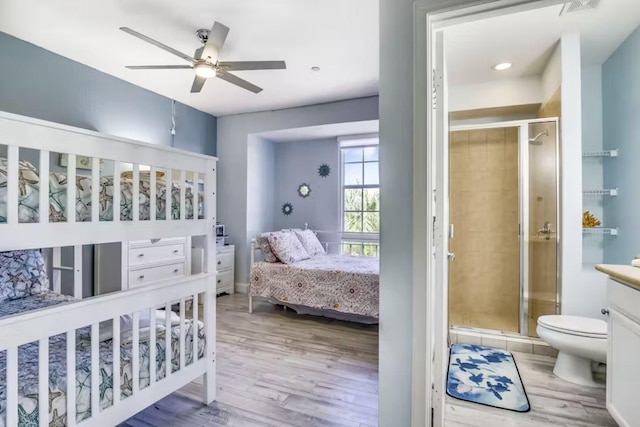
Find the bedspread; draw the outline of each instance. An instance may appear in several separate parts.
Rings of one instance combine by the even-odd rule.
[[[19,161],[19,204],[18,209],[19,223],[34,223],[39,221],[39,178],[37,168],[25,161]],[[66,204],[67,175],[62,173],[51,172],[49,176],[49,222],[65,222],[67,217]],[[79,175],[76,178],[76,222],[91,221],[91,207],[92,177]],[[101,221],[111,221],[113,217],[113,177],[103,175],[100,179],[99,200],[100,206],[99,213]],[[120,220],[127,221],[132,219],[133,179],[121,178]],[[142,175],[139,181],[139,220],[148,220],[150,216],[150,177]],[[6,222],[7,180],[7,160],[0,157],[0,223]],[[156,185],[156,219],[162,220],[166,219],[166,196],[167,186],[164,178],[158,178]],[[174,181],[171,185],[171,219],[180,219],[180,182]],[[185,207],[185,218],[193,219],[193,186],[186,183]],[[198,218],[204,218],[203,192],[198,191],[199,202]]]
[[[38,343],[34,342],[19,347],[19,375],[18,379],[19,407],[19,426],[31,426],[38,425]],[[66,335],[62,334],[49,338],[49,427],[66,426]],[[91,417],[91,340],[89,328],[77,329],[76,338],[76,403],[77,421]],[[99,388],[101,409],[107,408],[113,404],[113,366],[112,339],[100,343],[100,383],[95,386]],[[0,304],[0,317],[39,308],[45,308],[71,299],[52,292],[12,301],[6,301]],[[125,399],[132,394],[132,342],[126,341],[121,344],[120,378],[121,384],[121,399]],[[149,386],[150,366],[149,340],[141,338],[139,345],[140,389]],[[165,360],[165,327],[158,324],[156,347],[156,376],[159,381],[166,376]],[[5,427],[6,413],[6,351],[0,353],[0,426]],[[171,328],[171,358],[172,372],[178,371],[180,362],[179,345],[179,326]],[[186,346],[185,359],[187,365],[193,362],[193,321],[186,320]],[[198,360],[204,355],[205,340],[203,324],[198,321]]]
[[[351,314],[355,314],[377,318],[379,317],[379,259],[371,257],[357,257],[338,255],[320,255],[291,264],[259,262],[252,265],[250,295],[277,299],[282,302],[321,309],[328,309]]]

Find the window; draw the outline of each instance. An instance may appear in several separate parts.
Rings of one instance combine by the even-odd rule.
[[[348,147],[342,147],[342,229],[343,233],[342,252],[346,254],[357,255],[378,256],[380,221],[379,168],[379,146],[375,145]]]

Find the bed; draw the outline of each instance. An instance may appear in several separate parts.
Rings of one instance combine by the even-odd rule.
[[[26,161],[20,159],[18,172],[19,186],[19,223],[39,223],[39,200],[40,180],[38,168]],[[65,222],[67,218],[67,173],[51,172],[49,176],[49,222]],[[91,221],[92,176],[76,175],[76,221],[82,222]],[[113,195],[114,181],[113,176],[101,176],[99,183],[99,221],[113,221]],[[170,214],[172,219],[180,219],[180,185],[186,185],[185,204],[187,219],[193,219],[193,183],[182,183],[174,179],[171,183],[171,201]],[[133,178],[120,178],[120,221],[132,221]],[[150,174],[146,173],[139,176],[139,220],[149,220],[150,216],[151,185]],[[7,159],[0,157],[0,223],[6,222],[7,208]],[[166,196],[167,186],[164,177],[158,177],[156,181],[156,219],[161,220],[166,219]],[[203,192],[198,190],[199,202],[198,219],[204,218]]]
[[[18,354],[19,359],[18,426],[38,425],[39,419],[38,408],[38,342],[32,342],[21,347]],[[49,427],[65,426],[66,418],[67,381],[66,366],[66,336],[62,334],[49,338]],[[76,331],[75,355],[76,359],[75,390],[76,422],[82,421],[91,417],[91,331],[86,327]],[[42,309],[62,303],[75,301],[71,297],[51,292],[45,293],[0,303],[0,318],[37,309]],[[99,347],[100,382],[98,386],[100,397],[100,407],[103,411],[113,405],[113,339],[101,339]],[[132,396],[132,342],[130,333],[122,333],[120,349],[120,393],[122,400]],[[162,324],[158,324],[156,330],[157,351],[156,364],[156,382],[166,378],[165,352],[166,346],[166,327]],[[139,376],[141,389],[149,386],[150,364],[149,337],[145,336],[139,343]],[[6,427],[6,356],[3,351],[0,355],[0,427]],[[171,330],[171,371],[176,372],[180,366],[180,325],[172,325]],[[185,319],[186,333],[186,365],[193,363],[193,319]],[[197,321],[198,328],[197,359],[203,358],[205,344],[204,325]],[[102,325],[102,336],[108,325]]]
[[[90,426],[111,426],[119,424],[155,402],[203,375],[202,395],[204,404],[214,402],[216,395],[216,374],[215,285],[216,158],[149,143],[144,143],[12,114],[0,112],[0,258],[9,254],[10,263],[0,261],[0,425],[50,427],[83,425]],[[81,267],[83,248],[88,245],[117,242],[125,246],[132,240],[151,240],[198,236],[205,253],[204,272],[180,277],[160,277],[155,283],[82,300],[83,278]],[[22,253],[53,253],[53,283],[34,287],[27,284],[35,277],[44,277],[45,261],[12,263],[12,256]],[[82,177],[75,168],[67,168],[66,173],[51,172],[51,152],[65,154],[68,164],[74,165],[78,156],[91,158],[91,168]],[[60,266],[60,247],[72,247],[74,265]],[[22,149],[35,151],[37,168],[21,159]],[[110,161],[113,171],[101,177],[101,160]],[[113,275],[126,275],[126,261],[113,267]],[[72,282],[61,284],[60,271],[69,270]],[[141,164],[150,165],[149,172],[141,170]],[[121,173],[127,166],[131,179]],[[192,310],[187,313],[187,300],[192,302]],[[71,289],[71,295],[63,295],[62,289]],[[167,315],[176,306],[178,315]]]
[[[284,262],[276,255],[277,260],[270,262],[264,242],[258,244],[259,238],[252,241],[252,252],[249,295],[251,312],[253,297],[262,297],[292,308],[301,313],[326,315],[346,320],[364,321],[368,323],[376,322],[379,317],[379,259],[374,257],[328,254],[318,249],[308,251],[314,253],[305,259],[301,259],[290,262]],[[263,261],[256,262],[254,255],[255,250],[263,252]]]

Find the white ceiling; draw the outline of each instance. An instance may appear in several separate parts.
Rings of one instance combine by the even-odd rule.
[[[298,128],[280,130],[261,133],[257,135],[273,142],[281,142],[304,141],[316,140],[334,138],[341,136],[372,134],[378,133],[379,129],[379,120],[369,120],[371,121],[348,122]]]
[[[581,35],[583,64],[597,65],[603,63],[640,23],[640,0],[602,0],[599,7],[595,10],[574,13],[559,17],[561,5],[482,20],[455,26],[445,30],[448,82],[453,85],[458,85],[539,75],[543,71],[547,61],[562,33],[569,31],[579,31]],[[491,69],[494,65],[503,62],[513,62],[512,68],[506,71],[498,72]]]
[[[98,1],[76,0],[39,1],[29,0],[0,0],[0,30],[19,38],[132,83],[217,116],[246,112],[271,110],[374,95],[378,93],[379,45],[378,2],[370,0],[248,0],[236,1],[188,0],[112,0]],[[190,94],[193,75],[192,70],[133,71],[125,69],[124,65],[183,64],[180,59],[118,30],[122,26],[127,26],[191,56],[200,44],[195,35],[195,29],[211,27],[215,19],[231,28],[220,57],[223,61],[246,60],[286,60],[288,69],[284,71],[243,71],[236,74],[264,88],[260,94],[254,94],[220,80],[209,80],[200,94]],[[321,66],[320,72],[310,71],[311,66]]]

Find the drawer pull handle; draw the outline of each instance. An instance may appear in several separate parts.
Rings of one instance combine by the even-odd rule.
[[[608,309],[602,308],[601,312],[603,316],[604,315],[608,315],[610,314]]]
[[[173,251],[173,253],[177,253],[180,251],[178,250],[177,249]]]
[[[216,283],[221,283],[221,279],[220,279],[216,281],[218,282]]]
[[[139,255],[138,253],[138,257],[144,257],[144,253],[140,253]]]
[[[218,261],[217,264],[220,265],[221,265],[221,261]]]
[[[144,279],[145,276],[144,275],[140,275],[139,278],[140,279]]]
[[[173,271],[174,273],[178,273],[179,269],[174,269]]]

